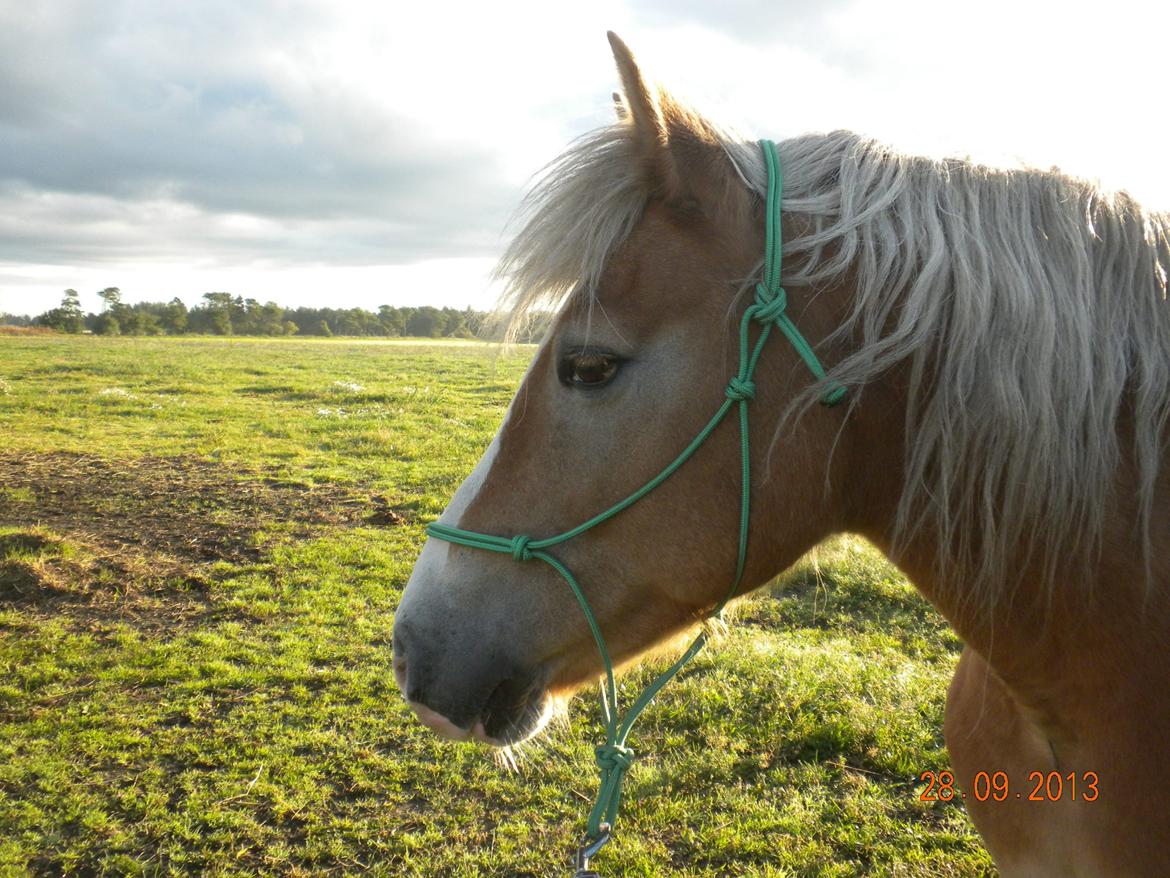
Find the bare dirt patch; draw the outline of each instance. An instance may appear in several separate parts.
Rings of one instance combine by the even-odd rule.
[[[111,548],[147,551],[194,563],[221,561],[246,562],[260,557],[253,536],[258,528],[286,523],[294,525],[294,532],[309,532],[321,526],[352,525],[377,517],[380,524],[389,505],[382,499],[331,486],[316,486],[232,472],[217,462],[191,457],[146,457],[133,460],[110,460],[98,456],[60,452],[0,454],[0,508],[0,523],[45,526],[59,532],[88,536]]]
[[[362,524],[399,525],[410,515],[391,506],[386,498],[339,487],[310,485],[233,471],[213,461],[191,457],[148,457],[131,460],[110,460],[94,455],[59,453],[0,453],[0,525],[19,527],[22,532],[0,537],[0,604],[35,612],[69,611],[108,617],[111,613],[171,625],[208,612],[206,593],[214,562],[257,563],[264,555],[264,542],[257,537],[261,529],[278,530],[294,537],[306,537],[324,528]]]

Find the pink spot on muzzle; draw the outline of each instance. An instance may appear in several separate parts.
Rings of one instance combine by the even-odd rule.
[[[408,704],[416,714],[421,722],[441,737],[455,741],[460,741],[472,739],[495,746],[502,746],[502,742],[488,735],[482,721],[478,721],[469,729],[462,728],[442,715],[423,704],[408,699]]]
[[[463,729],[442,715],[423,704],[408,699],[408,704],[414,711],[421,722],[441,737],[456,741],[469,739],[472,733],[470,729]]]

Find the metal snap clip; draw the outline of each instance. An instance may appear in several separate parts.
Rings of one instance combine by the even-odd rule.
[[[578,849],[575,858],[575,870],[572,878],[600,878],[599,873],[589,868],[590,862],[605,845],[610,841],[611,835],[609,824],[601,824],[601,834],[595,839],[587,835]]]

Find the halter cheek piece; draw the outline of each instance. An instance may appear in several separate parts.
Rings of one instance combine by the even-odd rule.
[[[717,618],[740,585],[746,560],[750,507],[750,466],[748,404],[755,396],[754,371],[773,326],[780,329],[817,379],[823,381],[827,375],[811,347],[786,313],[787,296],[780,284],[782,245],[780,216],[782,179],[777,149],[771,140],[760,140],[768,177],[763,279],[756,284],[753,303],[747,307],[739,325],[739,372],[729,380],[722,405],[694,439],[664,470],[632,494],[579,526],[555,536],[537,539],[522,535],[507,537],[473,532],[435,522],[426,529],[429,536],[459,545],[507,554],[517,561],[540,560],[555,569],[568,584],[580,606],[604,664],[603,710],[607,731],[606,742],[594,751],[601,776],[598,797],[588,817],[585,840],[578,850],[575,864],[579,878],[591,875],[588,863],[609,840],[620,806],[622,782],[636,755],[626,744],[632,725],[658,692],[706,644],[707,632],[701,632],[679,659],[649,685],[620,719],[617,713],[617,696],[613,665],[595,614],[573,574],[547,550],[567,541],[616,516],[654,490],[688,460],[736,405],[739,413],[742,475],[740,521],[736,570],[732,585],[712,614]],[[843,385],[831,385],[820,401],[827,406],[836,405],[846,394]],[[752,323],[761,326],[754,346],[749,342]]]

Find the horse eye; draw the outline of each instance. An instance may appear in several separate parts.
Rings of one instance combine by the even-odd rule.
[[[591,389],[599,388],[609,383],[617,373],[622,360],[612,354],[593,352],[577,352],[565,356],[558,365],[558,376],[561,382],[567,386]]]

